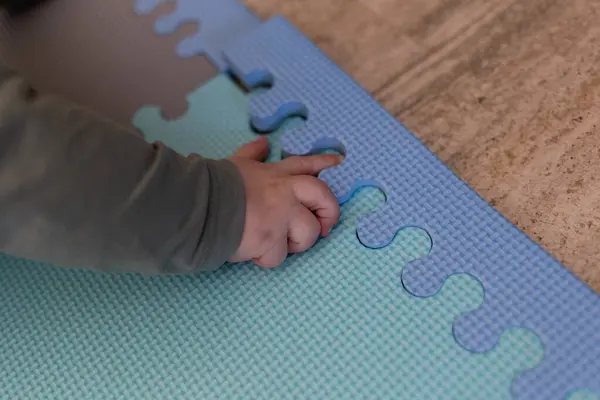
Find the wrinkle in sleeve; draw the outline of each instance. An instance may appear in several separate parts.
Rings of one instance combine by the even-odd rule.
[[[218,268],[235,252],[241,240],[245,216],[244,186],[237,168],[229,160],[188,159],[161,144],[150,144],[133,132],[82,108],[75,107],[54,96],[37,93],[19,76],[0,66],[0,250],[13,255],[65,266],[154,274],[161,273],[187,273]]]

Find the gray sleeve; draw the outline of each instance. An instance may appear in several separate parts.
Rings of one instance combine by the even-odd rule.
[[[147,274],[186,273],[213,269],[223,264],[236,250],[241,240],[245,216],[245,203],[243,182],[237,169],[229,160],[188,159],[161,144],[150,144],[134,132],[102,118],[85,109],[73,106],[54,96],[35,92],[22,78],[0,64],[0,251],[13,255],[70,267],[92,268],[107,271],[127,271]]]

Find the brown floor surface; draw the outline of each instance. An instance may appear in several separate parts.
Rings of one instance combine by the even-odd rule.
[[[600,0],[534,0],[525,2],[513,0],[247,0],[247,4],[263,18],[283,14],[419,137],[464,180],[503,214],[594,288],[600,292],[600,144],[600,52]]]

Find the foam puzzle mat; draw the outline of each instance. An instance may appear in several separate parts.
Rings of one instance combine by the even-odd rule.
[[[549,398],[583,387],[600,392],[600,297],[506,219],[465,184],[412,134],[283,17],[274,17],[223,51],[237,76],[243,81],[246,75],[262,72],[272,84],[272,89],[252,99],[249,112],[255,125],[262,130],[273,128],[290,115],[302,115],[308,119],[302,126],[286,130],[281,139],[286,154],[305,154],[315,148],[334,145],[346,150],[346,160],[342,165],[325,171],[319,176],[334,190],[342,204],[358,187],[376,186],[385,192],[387,200],[384,206],[360,219],[357,230],[362,243],[371,248],[385,247],[400,230],[406,227],[420,227],[429,233],[434,243],[431,253],[405,267],[402,279],[405,288],[414,295],[424,297],[435,295],[443,285],[446,278],[457,273],[467,273],[478,279],[484,287],[486,299],[481,307],[460,317],[454,325],[454,333],[460,344],[471,351],[482,352],[492,349],[503,331],[514,326],[529,328],[538,336],[544,345],[545,356],[541,366],[516,378],[515,397],[524,399]]]
[[[227,265],[213,273],[190,276],[145,277],[134,274],[107,274],[62,268],[3,256],[0,260],[0,298],[2,302],[0,332],[0,398],[89,399],[125,398],[130,399],[348,399],[369,398],[510,399],[512,377],[538,364],[544,354],[538,339],[525,329],[515,329],[504,333],[498,346],[486,354],[474,354],[458,346],[452,334],[452,322],[460,314],[478,307],[484,298],[480,283],[468,276],[453,276],[438,295],[424,300],[403,291],[399,274],[409,261],[426,255],[432,245],[426,232],[416,228],[403,230],[390,246],[376,251],[360,245],[356,236],[357,218],[380,207],[386,199],[378,189],[364,189],[343,205],[341,221],[328,238],[320,241],[311,251],[290,257],[281,267],[267,271],[248,263]],[[157,125],[154,109],[141,110],[135,124],[153,140],[160,140],[183,153],[197,152],[207,157],[225,156],[227,146],[245,143],[256,136],[244,116],[251,97],[241,91],[223,74],[192,93],[190,111],[179,120]],[[183,125],[197,127],[195,143],[187,134],[177,135]]]
[[[156,20],[155,33],[168,35],[187,22],[200,22],[200,30],[180,43],[175,53],[182,58],[205,53],[224,72],[188,95],[189,110],[179,120],[163,121],[159,108],[149,105],[139,110],[132,122],[150,141],[160,140],[183,154],[194,152],[210,158],[226,157],[261,133],[268,134],[272,147],[269,163],[283,156],[332,149],[346,153],[343,165],[325,171],[319,176],[334,190],[343,208],[340,222],[329,236],[305,253],[289,257],[281,267],[265,271],[249,263],[228,264],[214,272],[194,276],[144,277],[132,274],[106,274],[63,268],[0,255],[0,398],[37,399],[240,399],[361,399],[600,399],[600,297],[490,206],[454,174],[414,136],[287,20],[279,15],[263,22],[236,0],[179,0],[174,13]],[[136,0],[135,8],[139,14],[149,13],[161,0]],[[228,74],[233,74],[251,93],[240,90]]]
[[[191,149],[196,149],[201,153],[202,149],[221,148],[212,156],[226,157],[230,155],[236,143],[246,143],[256,138],[257,134],[251,129],[248,116],[245,112],[251,104],[271,92],[267,90],[260,89],[251,95],[246,95],[239,90],[227,76],[223,75],[214,79],[202,88],[190,94],[188,98],[190,106],[188,114],[179,120],[168,122],[161,119],[159,109],[151,106],[140,110],[134,119],[134,125],[146,134],[147,141],[166,139],[169,146],[185,154]],[[286,130],[302,129],[305,125],[299,118],[294,119],[286,119],[282,126],[270,134],[273,149],[269,161],[276,161],[281,150],[279,140]],[[202,135],[197,131],[199,126],[210,128],[206,132],[215,132],[228,131],[231,141],[225,142],[225,137],[216,134]],[[539,392],[539,396],[526,387],[524,398],[546,398],[554,389],[544,392]],[[348,257],[352,257],[353,248],[360,245],[355,241],[344,250]],[[572,400],[581,396],[588,396],[587,392],[582,391],[572,395]],[[224,103],[215,102],[209,99],[222,99]],[[358,358],[353,361],[360,364],[362,359]],[[320,290],[317,283],[313,290]],[[281,33],[278,38],[286,38]],[[488,329],[483,331],[489,335]],[[223,103],[229,104],[224,108]],[[479,255],[473,254],[474,259]],[[356,378],[350,375],[351,380]],[[481,398],[475,396],[470,398]],[[517,388],[517,398],[519,393]]]

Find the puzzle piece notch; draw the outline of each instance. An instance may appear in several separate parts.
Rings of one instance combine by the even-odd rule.
[[[237,38],[245,35],[260,25],[261,21],[244,4],[236,0],[177,0],[177,4],[174,12],[158,18],[155,24],[155,33],[162,35],[172,34],[185,24],[190,23],[199,23],[199,28],[198,32],[181,41],[177,47],[176,52],[180,57],[187,58],[201,54],[205,54],[220,70],[226,70],[226,65],[222,57],[222,49]],[[136,0],[136,11],[140,14],[148,14],[162,2],[159,0]]]
[[[269,121],[274,124],[287,116],[281,105],[293,103],[306,107],[308,119],[304,125],[287,131],[282,138],[283,150],[289,154],[307,154],[314,144],[325,137],[343,144],[347,152],[344,164],[323,172],[320,177],[329,184],[341,201],[350,198],[354,190],[364,184],[375,184],[385,192],[388,201],[384,207],[360,219],[357,229],[361,242],[371,248],[385,247],[403,226],[419,226],[433,236],[433,249],[429,256],[411,263],[403,272],[403,285],[414,295],[425,297],[438,293],[447,277],[465,272],[479,279],[486,290],[486,304],[472,315],[492,323],[492,330],[479,331],[483,324],[467,316],[456,324],[455,333],[460,343],[470,350],[481,352],[493,348],[504,330],[516,326],[531,329],[543,342],[547,356],[539,370],[541,375],[525,374],[516,380],[517,398],[531,399],[530,395],[552,398],[582,386],[600,393],[600,349],[597,345],[600,333],[600,297],[498,213],[449,169],[421,142],[307,39],[281,16],[268,21],[226,50],[226,60],[242,80],[254,71],[269,71],[274,77],[272,90],[251,99],[250,113],[254,121]],[[593,357],[587,364],[574,355],[586,351]]]
[[[251,121],[252,125],[257,131],[264,132],[269,132],[280,128],[283,123],[289,118],[295,117],[299,117],[305,120],[308,118],[308,109],[302,103],[292,100],[281,104],[273,115],[263,116],[253,116],[251,113]],[[274,77],[268,70],[259,70],[251,71],[247,73],[243,73],[229,64],[230,71],[233,76],[237,77],[247,90],[252,90],[261,87],[270,89],[274,84]],[[319,145],[315,144],[313,147]]]

